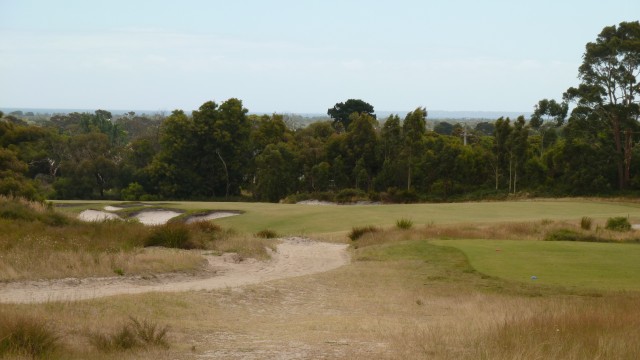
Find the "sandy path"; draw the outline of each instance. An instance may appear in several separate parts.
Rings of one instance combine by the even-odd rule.
[[[120,277],[73,279],[2,283],[0,285],[0,303],[37,303],[53,301],[70,301],[88,299],[123,294],[134,294],[150,292],[177,292],[231,288],[273,280],[318,273],[337,268],[349,262],[349,256],[346,250],[347,245],[318,242],[301,238],[283,238],[269,261],[262,262],[251,259],[240,262],[235,261],[231,253],[221,256],[206,256],[208,263],[208,276],[167,275],[150,278],[138,277]]]

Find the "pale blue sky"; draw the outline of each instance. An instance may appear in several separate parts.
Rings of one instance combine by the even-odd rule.
[[[577,71],[586,43],[594,40],[603,27],[640,18],[640,0],[471,1],[455,0],[426,1],[292,0],[239,1],[158,1],[114,0],[106,1],[0,0],[0,107],[172,110],[178,108],[192,111],[208,100],[222,101],[235,96],[252,112],[289,112],[322,113],[337,102],[356,97],[371,103],[377,110],[406,111],[424,105],[428,110],[505,111],[530,111],[541,98],[559,98],[567,87],[577,85]]]

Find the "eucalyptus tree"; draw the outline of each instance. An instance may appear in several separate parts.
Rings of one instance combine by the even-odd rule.
[[[618,25],[605,27],[594,42],[587,42],[582,64],[579,68],[579,78],[581,82],[578,87],[569,88],[564,95],[564,99],[577,103],[569,122],[576,118],[587,118],[595,122],[612,137],[614,151],[611,159],[616,165],[619,190],[629,186],[631,175],[631,164],[634,141],[633,134],[637,132],[640,113],[639,93],[640,85],[638,77],[640,70],[640,21],[633,22],[623,22]]]
[[[426,108],[418,107],[413,111],[408,113],[405,118],[403,124],[403,131],[404,145],[403,154],[406,158],[407,164],[407,191],[411,190],[412,182],[412,174],[417,166],[419,157],[422,151],[423,145],[423,138],[426,131],[426,123],[427,113]]]
[[[333,120],[334,127],[343,129],[348,131],[351,120],[350,116],[354,113],[361,114],[367,114],[375,119],[374,108],[371,104],[359,99],[349,99],[345,102],[336,103],[333,107],[328,109],[327,113]]]

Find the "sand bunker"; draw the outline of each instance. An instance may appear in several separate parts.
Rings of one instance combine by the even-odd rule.
[[[105,206],[104,209],[106,211],[118,211],[123,209],[122,207],[110,206]]]
[[[67,279],[39,281],[0,283],[0,303],[39,303],[53,301],[71,301],[125,294],[135,294],[151,292],[176,292],[209,290],[238,287],[246,285],[323,272],[348,264],[350,258],[346,250],[348,245],[325,243],[296,237],[283,239],[269,261],[258,261],[251,259],[238,262],[234,254],[226,254],[222,256],[204,255],[208,262],[207,269],[203,272],[204,276],[192,276],[180,274],[159,275],[151,278],[128,276],[101,278]]]
[[[142,224],[147,225],[162,225],[167,223],[171,219],[182,214],[174,211],[166,210],[149,210],[151,211],[146,211],[136,214],[135,216]]]
[[[207,221],[228,217],[240,215],[240,213],[234,212],[220,211],[202,215],[196,215],[189,217],[186,221],[187,225],[188,224],[201,221]]]
[[[103,211],[91,210],[84,210],[78,215],[78,219],[83,221],[94,222],[104,221],[108,220],[121,219],[117,214],[115,214]]]
[[[295,204],[310,205],[337,205],[336,203],[327,201],[315,200],[303,200],[305,201],[300,201]]]

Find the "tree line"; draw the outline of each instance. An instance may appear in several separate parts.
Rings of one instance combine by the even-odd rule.
[[[640,66],[640,26],[637,21],[604,28],[595,41],[587,44],[579,74],[579,85],[566,90],[561,101],[543,99],[536,104],[531,118],[503,118],[470,126],[440,123],[433,129],[427,129],[428,109],[419,106],[402,118],[396,115],[377,120],[373,105],[357,98],[338,103],[327,110],[332,121],[315,122],[301,128],[290,127],[283,115],[249,115],[241,100],[233,98],[220,103],[208,101],[190,114],[178,109],[166,117],[139,116],[132,112],[116,119],[107,111],[56,115],[37,125],[25,122],[15,115],[3,115],[0,124],[0,193],[35,198],[83,199],[174,200],[246,199],[264,201],[298,200],[308,198],[345,201],[368,199],[394,202],[439,201],[503,197],[509,194],[527,194],[549,196],[618,194],[640,189],[640,177],[637,141],[640,108],[637,95],[640,89],[637,77]]]

